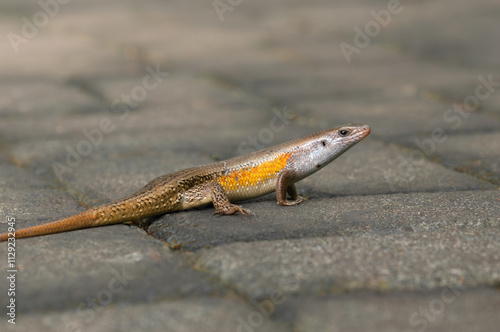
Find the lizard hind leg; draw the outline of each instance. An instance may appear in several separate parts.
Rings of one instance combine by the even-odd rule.
[[[239,213],[243,215],[254,215],[251,211],[240,206],[231,203],[228,198],[222,186],[217,182],[208,182],[192,188],[184,193],[183,198],[183,209],[193,208],[202,205],[212,202],[216,211],[215,211],[214,215],[230,215]]]
[[[214,215],[230,215],[234,214],[239,213],[243,215],[255,215],[251,211],[240,206],[231,203],[228,198],[222,186],[217,182],[212,182],[207,185],[215,210]]]

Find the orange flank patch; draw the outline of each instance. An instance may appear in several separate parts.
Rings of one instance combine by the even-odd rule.
[[[218,181],[226,191],[231,190],[236,190],[242,188],[246,188],[254,186],[273,177],[286,166],[287,162],[291,156],[291,153],[285,153],[270,161],[262,163],[256,166],[246,168],[234,171],[220,177]]]

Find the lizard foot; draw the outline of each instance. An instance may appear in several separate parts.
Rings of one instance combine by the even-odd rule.
[[[291,206],[296,205],[306,200],[307,199],[301,196],[297,196],[296,199],[289,201],[290,200],[286,200],[282,202],[279,202],[278,200],[277,204],[285,206]]]
[[[214,212],[214,215],[230,215],[234,214],[239,213],[243,215],[255,215],[250,210],[243,208],[240,206],[232,204],[230,204],[230,205],[224,208],[225,209],[217,210],[218,211]]]

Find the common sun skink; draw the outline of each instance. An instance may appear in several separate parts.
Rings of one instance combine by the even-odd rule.
[[[371,133],[368,125],[346,125],[332,129],[317,132],[305,137],[235,158],[177,171],[157,178],[135,193],[123,199],[90,209],[79,214],[51,222],[19,230],[15,232],[0,234],[0,241],[38,236],[79,229],[135,221],[144,218],[182,210],[186,210],[210,203],[215,207],[215,214],[228,215],[237,213],[252,214],[249,210],[231,203],[258,197],[276,191],[277,204],[285,206],[295,205],[305,200],[297,194],[295,183],[321,169]],[[287,192],[291,199],[287,200]]]

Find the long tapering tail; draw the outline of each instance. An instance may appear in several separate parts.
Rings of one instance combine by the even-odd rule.
[[[171,204],[172,199],[175,198],[178,192],[172,189],[167,192],[168,196],[163,193],[162,188],[165,184],[167,178],[163,177],[159,177],[152,181],[139,191],[123,199],[93,208],[73,216],[44,224],[19,230],[15,232],[15,239],[25,238],[69,231],[86,228],[122,223],[129,221],[135,221],[143,218],[178,210],[180,206]],[[0,242],[8,241],[9,237],[14,237],[9,233],[0,234]]]
[[[96,223],[94,219],[94,210],[92,209],[76,215],[51,222],[27,228],[19,230],[15,232],[15,239],[32,237],[74,230],[79,229],[92,227],[101,225],[100,223]],[[2,233],[0,236],[0,242],[7,241],[9,237],[14,237],[9,233]]]

